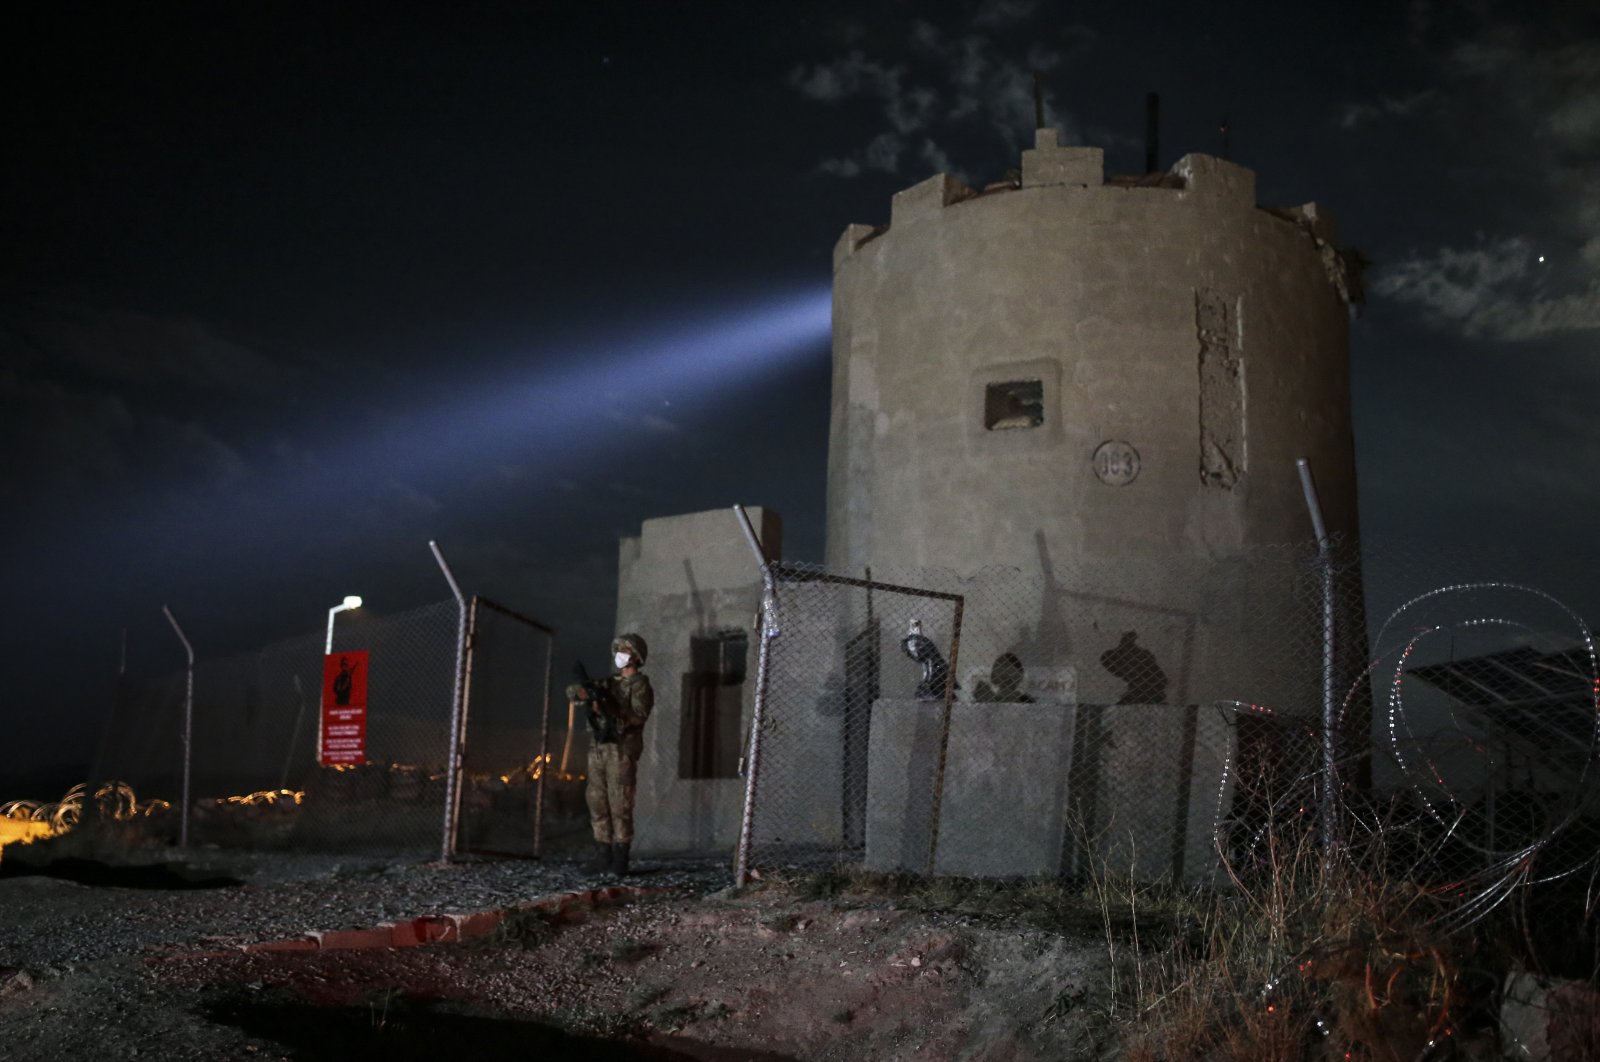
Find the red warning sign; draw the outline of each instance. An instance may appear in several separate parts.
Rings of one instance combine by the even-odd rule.
[[[366,762],[367,687],[368,652],[363,650],[328,654],[325,658],[321,705],[320,762],[324,765],[359,764]]]

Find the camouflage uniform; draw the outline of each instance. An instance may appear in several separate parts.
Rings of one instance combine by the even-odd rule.
[[[588,754],[586,796],[594,839],[601,844],[628,844],[632,841],[637,763],[643,752],[643,728],[653,706],[653,691],[649,678],[641,672],[630,676],[614,675],[600,683],[611,693],[611,703],[617,713],[618,741],[613,743],[592,743]],[[569,699],[575,699],[575,686],[569,693]]]

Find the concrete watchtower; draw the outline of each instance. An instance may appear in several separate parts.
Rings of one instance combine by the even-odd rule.
[[[1210,156],[1186,155],[1166,174],[1106,180],[1100,148],[1058,147],[1054,130],[1039,130],[1035,149],[1023,153],[1021,179],[976,191],[944,174],[896,194],[888,226],[851,225],[835,247],[833,381],[827,510],[827,562],[837,572],[949,569],[965,577],[999,564],[1037,577],[1038,600],[1017,603],[1015,628],[961,652],[965,664],[987,664],[990,652],[1020,649],[1024,666],[1072,666],[1084,701],[1131,699],[1101,661],[1131,631],[1167,677],[1165,703],[1198,703],[1232,695],[1304,703],[1307,659],[1238,687],[1244,640],[1290,613],[1286,592],[1256,580],[1239,558],[1255,547],[1312,540],[1294,458],[1310,457],[1331,532],[1354,533],[1357,517],[1348,378],[1348,307],[1359,281],[1336,248],[1332,219],[1314,204],[1275,211],[1256,206],[1253,171]]]

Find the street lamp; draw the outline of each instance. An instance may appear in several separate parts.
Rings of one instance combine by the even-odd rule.
[[[334,617],[339,612],[358,608],[362,606],[362,597],[351,595],[345,597],[342,603],[329,609],[326,641],[325,656],[332,653],[334,622]]]

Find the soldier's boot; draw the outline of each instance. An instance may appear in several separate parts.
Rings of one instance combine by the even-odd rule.
[[[611,844],[611,857],[610,870],[612,874],[619,877],[626,876],[629,872],[629,862],[631,841]]]
[[[583,869],[592,873],[605,873],[610,869],[612,862],[611,845],[605,842],[596,841],[590,858],[585,863]]]

